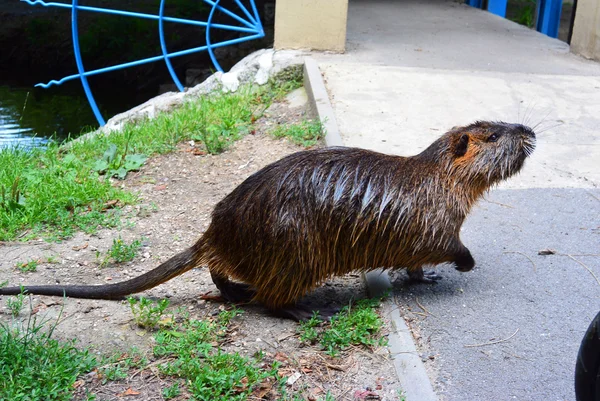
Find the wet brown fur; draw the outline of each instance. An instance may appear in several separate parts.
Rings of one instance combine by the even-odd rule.
[[[475,262],[459,237],[460,227],[473,205],[490,187],[520,170],[526,157],[534,150],[535,134],[525,126],[502,123],[478,122],[468,126],[455,128],[443,135],[420,154],[410,157],[393,156],[355,148],[327,148],[298,152],[265,167],[247,179],[215,206],[210,226],[196,244],[146,274],[121,283],[97,286],[26,286],[25,290],[31,293],[88,298],[115,299],[151,288],[195,267],[207,264],[216,284],[228,298],[235,298],[236,286],[230,279],[248,284],[253,290],[253,298],[273,310],[291,307],[304,295],[332,276],[380,268],[404,268],[422,274],[422,266],[451,262],[461,271],[471,270]],[[0,289],[0,294],[14,294],[20,291],[19,287]]]

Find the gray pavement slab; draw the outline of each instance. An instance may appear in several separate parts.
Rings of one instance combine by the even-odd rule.
[[[433,382],[439,396],[447,400],[574,400],[573,373],[579,344],[587,327],[600,308],[600,284],[590,271],[600,278],[600,189],[525,189],[521,190],[497,190],[476,208],[463,227],[462,240],[471,251],[477,263],[476,268],[468,273],[460,273],[449,267],[440,269],[443,280],[434,285],[410,284],[403,273],[392,273],[392,279],[398,304],[404,306],[405,315],[418,327],[429,351],[436,359],[427,363],[434,364],[438,373]],[[537,252],[548,248],[556,250],[559,254],[543,256]],[[516,332],[510,340],[496,344],[467,347],[508,338]],[[415,312],[423,313],[420,303],[430,314],[425,317]]]
[[[526,123],[537,128],[538,147],[520,174],[501,185],[476,207],[463,228],[462,237],[478,262],[475,271],[461,275],[450,267],[441,268],[445,280],[433,286],[407,284],[404,273],[394,273],[395,297],[404,316],[421,339],[422,350],[434,356],[426,364],[439,398],[445,400],[573,400],[573,372],[576,352],[585,329],[600,307],[600,242],[600,64],[570,54],[568,45],[493,15],[452,1],[351,0],[349,6],[348,45],[346,54],[313,54],[323,74],[342,140],[346,146],[357,146],[392,154],[413,155],[422,150],[446,130],[481,119]],[[537,255],[544,248],[555,248],[561,255]],[[480,345],[513,336],[510,340],[491,345]],[[432,313],[425,318],[419,303]]]
[[[514,72],[545,74],[598,75],[600,66],[596,63],[571,54],[567,44],[487,12],[468,6],[462,2],[450,0],[349,0],[346,55],[322,54],[319,59],[364,63],[375,67],[383,65],[454,70]]]

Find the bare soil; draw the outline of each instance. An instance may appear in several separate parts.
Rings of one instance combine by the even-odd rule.
[[[248,176],[268,164],[301,148],[285,140],[275,140],[266,133],[274,124],[302,119],[306,111],[303,107],[291,107],[285,102],[273,106],[258,123],[256,131],[237,142],[227,151],[219,155],[204,155],[194,143],[182,143],[176,152],[151,158],[141,171],[129,175],[126,180],[115,183],[139,194],[140,203],[125,209],[126,217],[122,228],[113,230],[103,229],[92,235],[81,233],[59,243],[51,243],[40,240],[28,242],[0,243],[0,282],[8,280],[11,285],[28,284],[101,284],[122,281],[147,271],[194,243],[209,225],[212,207]],[[285,377],[301,376],[288,387],[289,391],[305,389],[306,399],[316,400],[330,391],[336,400],[397,400],[400,387],[387,348],[373,349],[354,347],[336,358],[328,357],[319,347],[302,344],[297,335],[298,323],[270,316],[260,305],[245,305],[241,316],[236,317],[224,349],[249,356],[262,349],[268,360],[276,359],[282,363],[280,374]],[[56,320],[61,315],[54,336],[60,339],[77,339],[77,344],[104,355],[125,352],[134,346],[151,355],[153,334],[135,326],[128,302],[93,300],[62,299],[57,297],[30,296],[31,309],[23,311],[18,319],[24,322],[32,313],[40,319]],[[219,310],[229,306],[205,296],[220,294],[212,282],[207,268],[198,268],[142,294],[146,297],[169,298],[171,307],[186,309],[193,318],[200,319],[217,314]],[[85,389],[97,395],[97,400],[163,400],[161,389],[171,385],[170,379],[161,376],[155,367],[132,373],[128,379],[103,385],[94,372],[78,382],[77,399],[84,398]],[[329,281],[310,296],[319,304],[331,302],[340,305],[366,296],[363,282],[357,274]],[[127,243],[142,238],[143,245],[138,255],[131,263],[101,267],[97,252],[104,256],[119,235]],[[25,273],[15,268],[17,263],[32,260],[41,260],[35,272]],[[12,318],[6,306],[8,297],[0,297],[0,322],[9,323]],[[189,395],[184,394],[176,399],[188,399]],[[259,395],[270,400],[268,393]]]

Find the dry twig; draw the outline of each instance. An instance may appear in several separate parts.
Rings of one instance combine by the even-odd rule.
[[[519,328],[517,328],[517,329],[513,334],[508,337],[504,339],[493,341],[486,343],[477,344],[465,345],[463,346],[466,347],[470,348],[473,347],[478,347],[492,345],[508,341],[509,340],[517,334],[519,330]]]
[[[527,258],[531,263],[533,267],[533,271],[536,272],[536,265],[532,259],[530,257],[523,253],[518,251],[507,251],[503,253],[506,254],[519,254]]]
[[[433,316],[437,318],[438,317],[429,311],[419,302],[418,297],[416,297],[415,300],[418,306],[427,314]]]
[[[514,209],[514,207],[510,205],[493,201],[489,200],[490,199],[485,199],[486,202],[498,205],[504,207]]]
[[[568,257],[582,266],[591,274],[599,285],[600,285],[600,281],[596,275],[594,273],[587,265],[573,257],[572,255],[568,254],[565,255],[561,254],[560,255],[566,256]]]

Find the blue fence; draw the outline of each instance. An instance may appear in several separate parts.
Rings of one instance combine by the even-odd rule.
[[[71,28],[75,59],[78,73],[67,76],[59,80],[52,80],[46,84],[40,83],[35,86],[47,88],[53,85],[59,85],[69,80],[80,79],[90,105],[99,124],[103,126],[106,122],[100,113],[86,77],[112,71],[163,60],[175,84],[181,92],[184,88],[174,70],[170,60],[172,58],[199,52],[207,51],[216,70],[223,71],[214,54],[214,49],[264,37],[264,32],[254,0],[234,0],[236,10],[229,10],[219,5],[220,0],[201,0],[212,8],[206,21],[199,21],[188,19],[169,17],[164,15],[165,0],[161,0],[157,15],[105,8],[91,7],[79,5],[77,0],[72,0],[72,4],[53,2],[47,2],[40,0],[20,0],[32,5],[38,5],[46,7],[54,7],[67,8],[71,10]],[[135,61],[125,63],[89,71],[85,70],[80,50],[78,30],[78,12],[83,11],[117,15],[127,17],[150,19],[158,21],[158,32],[162,54]],[[169,53],[166,45],[163,28],[164,22],[186,24],[205,28],[205,45],[185,50]],[[211,42],[211,33],[213,29],[239,32],[242,36],[238,38],[215,43]],[[212,22],[217,12],[226,15],[236,21],[239,25],[216,24]]]
[[[535,29],[553,38],[558,37],[558,31],[560,22],[562,7],[562,0],[537,0],[536,5],[535,18],[536,24]],[[505,18],[508,0],[488,0],[487,7],[488,11]],[[482,0],[466,0],[466,3],[477,8],[482,8],[483,2]]]

